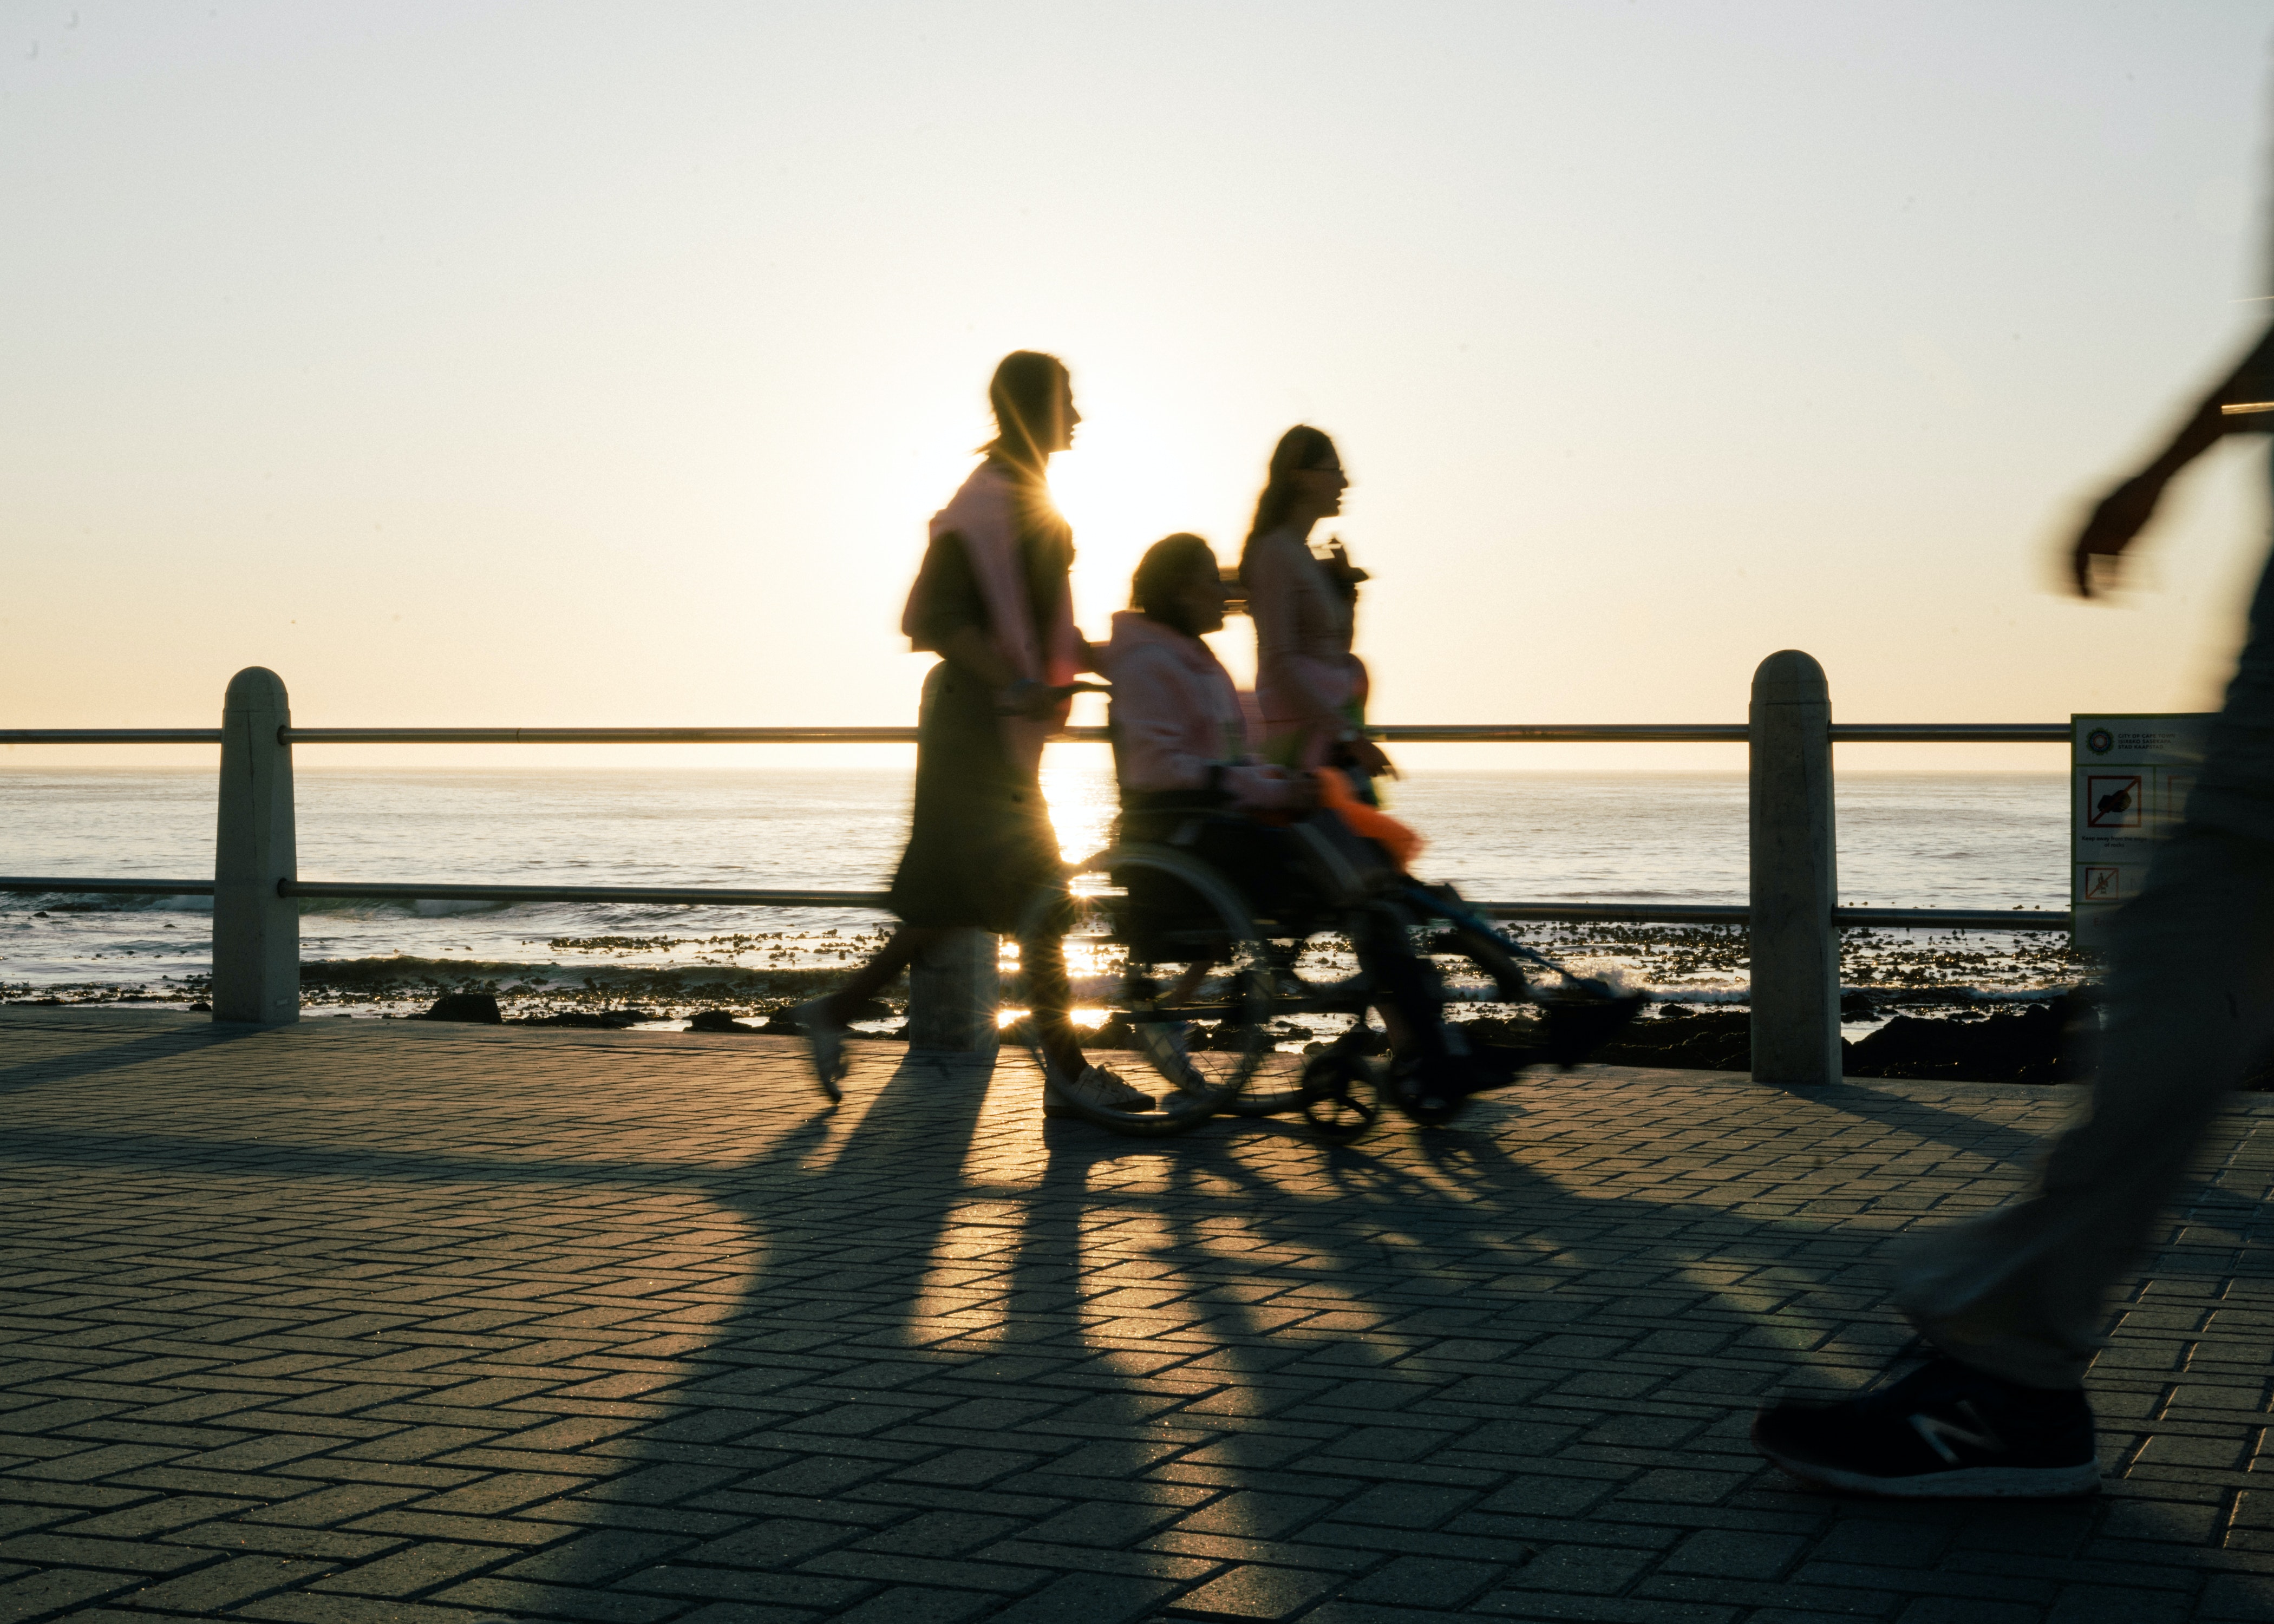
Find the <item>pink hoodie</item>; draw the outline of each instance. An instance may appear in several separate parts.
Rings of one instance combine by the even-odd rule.
[[[1017,557],[1019,497],[1009,478],[991,462],[983,462],[930,523],[930,536],[935,540],[950,530],[958,533],[989,612],[992,638],[1005,663],[1025,678],[1057,687],[1069,682],[1081,669],[1080,643],[1067,589],[1060,587],[1058,602],[1049,607],[1046,640],[1038,643]],[[1062,705],[1055,717],[1042,720],[1005,716],[999,724],[1011,757],[1031,774],[1036,769],[1045,741],[1063,729],[1065,711]],[[914,639],[917,635],[929,583],[920,573],[904,610],[902,631]]]
[[[1115,736],[1118,776],[1123,789],[1147,792],[1199,790],[1209,786],[1211,767],[1222,769],[1217,783],[1240,809],[1264,809],[1298,805],[1301,786],[1279,768],[1259,763],[1249,748],[1245,716],[1231,677],[1204,643],[1133,611],[1114,613],[1111,641],[1097,651],[1099,666],[1114,687],[1110,712]]]

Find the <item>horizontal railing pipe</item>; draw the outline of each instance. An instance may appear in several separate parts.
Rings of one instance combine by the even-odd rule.
[[[1555,743],[1560,742],[1745,742],[1749,734],[1744,723],[1723,724],[1668,724],[1379,725],[1366,729],[1370,737],[1389,743],[1451,742]]]
[[[888,892],[859,891],[601,885],[568,886],[290,881],[279,884],[280,896],[336,899],[535,902],[560,901],[801,907],[885,907]]]
[[[285,744],[685,744],[914,743],[919,733],[915,726],[850,726],[847,727],[634,727],[286,728],[280,736]],[[1103,737],[1103,729],[1074,730]]]
[[[1896,929],[1942,929],[2000,930],[2015,929],[2069,931],[2074,920],[2069,909],[2029,909],[1985,910],[1916,908],[1846,907],[1833,909],[1832,918],[1835,926],[1872,926]]]
[[[279,895],[314,898],[377,900],[561,901],[796,907],[885,908],[888,892],[841,890],[683,887],[509,885],[290,881],[279,885]],[[1751,913],[1745,905],[1650,905],[1483,901],[1469,905],[1488,918],[1530,922],[1707,924],[1744,926]],[[1841,907],[1832,912],[1835,925],[1911,929],[2068,930],[2072,921],[2068,910]],[[211,895],[215,887],[210,880],[61,876],[0,876],[0,893]]]
[[[1751,908],[1742,905],[1690,905],[1542,904],[1518,902],[1469,901],[1467,905],[1488,918],[1531,922],[1712,924],[1744,926],[1750,918]]]
[[[1546,904],[1486,901],[1468,905],[1490,918],[1533,922],[1699,924],[1747,926],[1752,911],[1743,905]],[[1904,929],[2069,930],[2072,921],[2069,910],[1838,907],[1830,911],[1833,925]]]
[[[0,729],[0,744],[139,743],[184,744],[189,743],[221,743],[223,731],[218,728],[113,728],[109,729]]]
[[[2019,743],[2067,744],[2073,735],[2068,723],[2026,724],[1844,724],[1832,723],[1829,732],[1833,743]]]
[[[904,744],[916,742],[919,730],[913,726],[617,727],[286,727],[278,733],[282,744]],[[1745,723],[1665,724],[1382,725],[1367,729],[1370,736],[1388,743],[1746,743],[1751,736]],[[1833,724],[1834,743],[2066,743],[2072,731],[2067,724]],[[0,729],[0,744],[219,743],[221,729],[117,728],[113,729]],[[1058,736],[1068,742],[1110,742],[1107,727],[1068,727]]]
[[[90,878],[70,876],[0,876],[0,893],[66,893],[211,896],[215,890],[215,881],[157,878]]]

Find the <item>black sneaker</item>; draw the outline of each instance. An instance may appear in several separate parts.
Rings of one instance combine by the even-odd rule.
[[[1751,1436],[1769,1461],[1803,1481],[1836,1490],[1912,1498],[2055,1498],[2092,1493],[2100,1482],[2092,1412],[2082,1391],[2026,1387],[1939,1356],[1895,1384],[1828,1405],[1786,1402],[1758,1412]]]

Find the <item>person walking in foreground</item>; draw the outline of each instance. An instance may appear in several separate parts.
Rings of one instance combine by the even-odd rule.
[[[982,463],[931,522],[930,545],[902,618],[913,648],[943,657],[924,684],[911,836],[888,895],[901,924],[885,948],[840,989],[798,1006],[794,1016],[808,1037],[819,1084],[832,1101],[840,1098],[852,1013],[957,928],[1008,934],[1020,930],[1038,890],[1064,883],[1058,845],[1037,779],[1043,744],[1063,727],[1076,673],[1091,667],[1090,651],[1073,624],[1068,576],[1073,553],[1070,529],[1051,502],[1046,481],[1048,458],[1069,447],[1079,418],[1065,365],[1050,355],[1020,350],[998,364],[989,392],[998,430]],[[1088,1064],[1067,1016],[1068,993],[1060,943],[1053,933],[1020,943],[1036,1005],[1032,1017],[1049,1088],[1079,1092],[1120,1109],[1143,1109],[1150,1101],[1108,1070]]]
[[[2112,1286],[2140,1252],[2227,1092],[2274,1037],[2274,564],[2270,564],[2253,600],[2248,638],[2179,831],[2159,849],[2140,896],[2124,906],[2111,937],[2101,1051],[2086,1116],[2053,1141],[2029,1198],[1997,1212],[1917,1237],[1900,1269],[1896,1301],[1935,1352],[1926,1365],[1890,1386],[1831,1405],[1776,1404],[1756,1417],[1753,1439],[1771,1461],[1802,1478],[1834,1488],[1912,1497],[2051,1496],[2091,1492],[2098,1483],[2094,1422],[2082,1382],[2099,1344]],[[2170,479],[2225,434],[2274,431],[2274,329],[2204,398],[2164,451],[2097,505],[2073,548],[2074,583],[2084,597],[2146,525]]]
[[[1323,560],[1312,553],[1308,538],[1319,521],[1341,512],[1342,493],[1349,484],[1331,439],[1316,428],[1300,425],[1287,431],[1276,447],[1239,567],[1257,639],[1257,695],[1264,726],[1267,755],[1290,767],[1343,766],[1369,777],[1392,771],[1387,756],[1362,734],[1369,683],[1366,666],[1352,650],[1357,586],[1367,575],[1352,566],[1337,541]]]

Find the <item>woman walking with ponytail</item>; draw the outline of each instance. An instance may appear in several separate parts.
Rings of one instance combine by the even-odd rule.
[[[849,1066],[844,1046],[852,1013],[957,928],[1009,934],[1020,930],[1038,891],[1064,884],[1059,847],[1037,779],[1043,741],[1064,726],[1074,675],[1093,664],[1073,620],[1068,575],[1073,554],[1070,528],[1053,506],[1046,481],[1049,456],[1069,447],[1079,418],[1065,365],[1050,355],[1020,350],[1002,359],[989,388],[998,432],[981,464],[930,524],[930,542],[901,622],[914,649],[942,657],[924,685],[911,836],[889,895],[901,925],[884,949],[842,989],[800,1006],[794,1016],[810,1041],[817,1080],[832,1101]],[[1035,1003],[1034,1025],[1050,1088],[1122,1109],[1143,1109],[1148,1099],[1084,1056],[1070,1021],[1061,945],[1053,933],[1020,943]]]
[[[1314,555],[1308,538],[1319,521],[1341,512],[1342,492],[1349,485],[1330,438],[1313,426],[1299,425],[1287,431],[1275,449],[1239,568],[1257,637],[1257,692],[1269,756],[1290,767],[1343,766],[1369,777],[1393,771],[1387,756],[1362,733],[1369,681],[1365,665],[1352,650],[1357,587],[1367,575],[1352,566],[1337,540],[1324,559]]]

